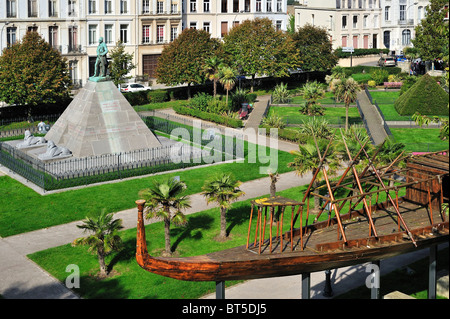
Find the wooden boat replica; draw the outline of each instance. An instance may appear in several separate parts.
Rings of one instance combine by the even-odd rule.
[[[138,214],[136,260],[143,269],[156,274],[181,280],[194,281],[217,281],[272,277],[308,273],[364,263],[383,259],[449,241],[449,224],[442,203],[448,203],[449,151],[409,157],[404,168],[395,165],[402,159],[402,154],[388,166],[375,169],[373,161],[378,151],[370,159],[363,144],[357,155],[350,160],[346,170],[336,183],[329,180],[325,166],[326,150],[301,202],[279,197],[266,198],[252,201],[246,245],[199,256],[177,258],[173,257],[153,257],[148,255],[143,217],[145,200],[137,200]],[[313,216],[309,203],[311,196],[322,198],[321,210]],[[364,156],[369,160],[366,168],[358,175],[355,165],[359,156]],[[313,183],[321,171],[326,183],[314,189]],[[324,211],[325,220],[316,221]],[[381,203],[381,197],[387,198]]]

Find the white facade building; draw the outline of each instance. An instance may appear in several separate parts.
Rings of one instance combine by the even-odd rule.
[[[124,43],[126,52],[133,54],[136,67],[130,75],[135,78],[148,77],[153,79],[158,59],[165,45],[173,40],[186,28],[193,27],[209,31],[214,38],[221,38],[234,25],[244,20],[259,17],[269,17],[278,29],[286,30],[287,18],[287,0],[0,0],[0,50],[22,38],[26,32],[32,30],[40,33],[43,38],[59,51],[68,59],[72,79],[76,85],[83,85],[94,71],[98,38],[103,37],[109,49],[113,48],[119,39]]]
[[[424,16],[425,12],[425,6],[430,3],[427,0],[307,0],[302,0],[300,5],[295,7],[295,25],[296,29],[308,23],[326,28],[330,35],[334,48],[351,46],[355,48],[388,48],[394,54],[399,54],[404,47],[411,46],[411,40],[414,36],[414,29]]]

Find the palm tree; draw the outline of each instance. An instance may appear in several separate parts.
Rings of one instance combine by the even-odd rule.
[[[325,97],[325,90],[323,89],[321,84],[316,81],[310,82],[305,83],[302,89],[302,93],[303,97],[306,101],[305,106],[299,111],[303,114],[312,115],[323,115],[324,113],[323,107],[317,101]]]
[[[220,207],[221,218],[220,219],[221,224],[220,231],[219,239],[223,240],[227,237],[226,228],[226,215],[227,209],[231,207],[231,202],[244,195],[244,192],[239,189],[241,182],[237,181],[233,178],[231,174],[220,173],[222,174],[217,175],[206,181],[202,189],[203,190],[202,195],[206,196],[207,203],[216,202]]]
[[[206,76],[207,79],[213,81],[214,95],[214,97],[216,97],[217,91],[217,82],[219,79],[219,70],[221,67],[223,63],[223,59],[220,58],[216,56],[212,56],[205,61],[205,65],[204,69]]]
[[[341,79],[333,81],[334,83],[333,92],[335,96],[336,101],[340,102],[344,102],[346,109],[346,119],[345,130],[348,131],[348,112],[350,104],[355,102],[357,99],[357,94],[361,89],[359,85],[353,78],[350,77],[346,79]]]
[[[298,175],[302,176],[310,171],[314,177],[314,175],[320,163],[320,157],[318,152],[318,148],[322,157],[330,140],[324,139],[317,139],[317,148],[314,139],[308,139],[307,143],[303,144],[299,144],[299,150],[289,152],[295,156],[294,161],[288,164],[289,167],[294,167]],[[333,175],[339,167],[339,159],[338,155],[334,150],[334,144],[332,144],[329,149],[325,158],[324,163],[328,168],[327,175]],[[313,189],[317,188],[321,179],[323,178],[323,173],[320,171],[313,183]],[[314,197],[314,210],[319,209],[319,202],[317,197]]]
[[[165,250],[164,255],[169,256],[173,253],[171,251],[170,230],[170,225],[172,221],[177,225],[182,225],[186,224],[186,219],[181,210],[191,207],[189,197],[181,195],[186,187],[184,183],[171,178],[170,178],[162,182],[155,181],[151,187],[140,191],[139,196],[146,200],[145,208],[147,218],[157,217],[163,219],[165,227]]]
[[[228,107],[228,94],[230,90],[234,87],[236,81],[237,73],[233,68],[229,67],[222,66],[220,69],[219,78],[219,82],[223,85],[227,92],[226,99],[226,104]]]
[[[107,213],[104,211],[95,219],[87,217],[83,225],[77,225],[77,227],[93,233],[92,235],[74,240],[73,245],[89,245],[89,251],[97,254],[100,267],[100,277],[106,277],[107,273],[107,268],[105,262],[105,257],[111,252],[120,250],[122,246],[122,241],[117,231],[122,228],[122,219],[117,219],[113,220],[113,213]]]

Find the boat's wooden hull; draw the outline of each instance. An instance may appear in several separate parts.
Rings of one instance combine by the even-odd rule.
[[[417,248],[409,241],[401,243],[376,247],[353,249],[346,249],[339,251],[320,254],[303,256],[299,255],[280,254],[268,255],[263,258],[241,261],[218,261],[209,257],[208,255],[183,258],[157,258],[152,257],[143,259],[140,265],[149,272],[176,279],[190,281],[219,281],[251,279],[293,275],[343,267],[360,264],[371,261],[384,259],[429,247],[438,243],[448,242],[449,238],[448,234],[430,238],[417,240]]]
[[[160,275],[181,280],[192,281],[219,281],[251,279],[293,275],[313,272],[360,264],[371,261],[384,259],[449,241],[449,221],[415,227],[411,231],[414,236],[416,246],[405,232],[384,233],[377,238],[363,236],[349,240],[345,245],[343,241],[325,242],[315,242],[312,238],[302,251],[298,246],[293,252],[287,247],[282,253],[265,251],[261,254],[257,253],[257,249],[248,249],[244,246],[229,249],[200,256],[176,258],[150,257],[146,250],[138,249],[136,257],[140,266],[146,270]],[[390,217],[382,216],[375,222],[379,225],[383,223],[390,224],[385,228],[390,230],[398,225]],[[323,231],[329,231],[330,227],[326,227],[327,222],[314,224],[313,234]],[[358,225],[352,220],[353,216],[349,216],[348,230]],[[425,212],[410,210],[421,217]],[[367,222],[361,221],[363,228],[367,230]],[[322,233],[315,236],[319,238],[327,237]],[[336,236],[336,232],[330,231],[330,235]],[[289,239],[289,234],[285,237]],[[299,237],[295,237],[297,242]],[[422,223],[421,219],[418,224]]]

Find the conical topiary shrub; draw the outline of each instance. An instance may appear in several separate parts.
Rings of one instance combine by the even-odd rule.
[[[448,115],[449,96],[430,75],[425,74],[408,90],[395,101],[395,108],[400,115],[411,115],[417,112],[423,115]]]

